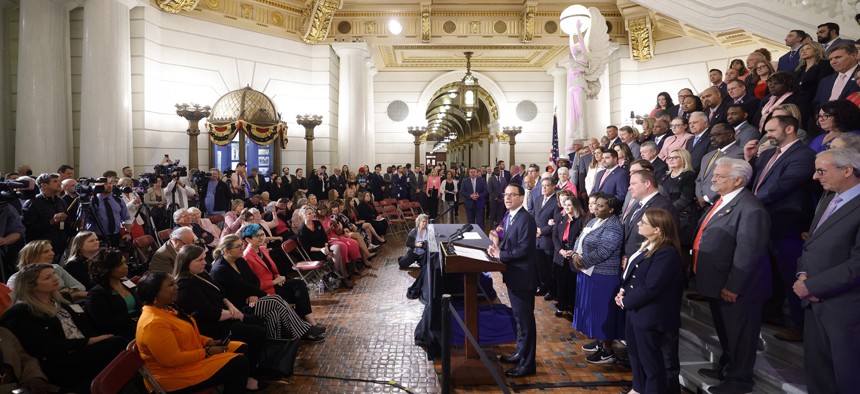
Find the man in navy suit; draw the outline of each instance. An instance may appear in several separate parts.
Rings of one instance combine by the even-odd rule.
[[[789,300],[790,322],[788,329],[778,332],[775,336],[779,339],[790,341],[801,341],[803,336],[803,312],[800,300],[791,290],[797,270],[797,262],[802,252],[803,242],[801,234],[809,229],[812,217],[814,196],[812,178],[815,171],[815,152],[800,141],[796,134],[799,127],[797,119],[789,116],[775,116],[765,124],[768,140],[778,148],[765,151],[754,163],[756,174],[751,183],[751,188],[756,196],[767,209],[771,220],[769,256],[772,266],[776,268],[780,275],[782,288],[775,286],[774,297],[765,304],[765,321],[773,319],[777,324],[782,322],[782,307],[785,297]],[[745,159],[752,159],[757,149],[751,140],[744,148]]]
[[[752,169],[748,162],[725,157],[717,160],[712,181],[714,189],[721,197],[710,211],[703,216],[693,243],[693,267],[699,292],[708,298],[712,317],[722,351],[715,369],[705,368],[698,370],[699,374],[710,379],[721,380],[720,384],[709,387],[709,392],[713,394],[751,393],[754,385],[753,374],[756,357],[756,347],[760,333],[763,302],[771,295],[771,274],[767,254],[770,220],[767,210],[745,186],[752,180]]]
[[[760,100],[751,94],[747,94],[745,83],[740,80],[735,80],[728,83],[727,90],[729,98],[727,101],[731,102],[731,104],[742,105],[745,111],[748,115],[759,109],[760,105]]]
[[[484,209],[488,196],[487,184],[484,177],[479,177],[477,169],[474,167],[469,168],[469,178],[463,180],[460,187],[459,192],[464,203],[467,216],[467,223],[476,224],[482,229],[484,228]]]
[[[710,69],[709,72],[709,80],[712,86],[718,90],[718,92],[721,96],[725,96],[727,93],[727,83],[723,79],[723,74],[721,70],[717,69]]]
[[[717,193],[712,190],[712,177],[716,160],[722,157],[729,157],[737,159],[744,159],[743,148],[734,138],[734,131],[725,123],[721,123],[714,126],[711,131],[710,143],[716,149],[706,154],[702,159],[699,172],[696,179],[696,195],[700,209],[708,209],[719,197]],[[742,108],[739,106],[734,106],[731,108]]]
[[[654,138],[653,142],[656,144],[656,149],[658,153],[662,150],[663,145],[666,139],[669,135],[669,123],[662,119],[657,119],[653,127],[652,131]],[[640,154],[641,152],[641,146],[640,148]]]
[[[645,141],[642,145],[640,149],[642,159],[648,161],[652,165],[654,176],[660,177],[668,171],[668,166],[663,160],[658,157],[658,152],[657,145],[652,141]]]
[[[835,44],[828,52],[828,58],[835,73],[823,78],[819,83],[815,97],[812,104],[813,109],[825,102],[840,99],[844,99],[852,93],[860,91],[860,87],[853,81],[854,77],[854,72],[857,67],[855,57],[857,54],[857,50],[853,43],[844,44]]]
[[[676,117],[686,117],[684,111],[683,113],[682,104],[685,98],[693,95],[692,90],[688,88],[680,89],[677,95],[678,100],[676,105],[668,109],[669,114],[672,119]]]
[[[703,112],[693,112],[690,117],[689,124],[689,130],[695,136],[691,139],[687,140],[685,148],[690,154],[691,158],[691,165],[694,172],[698,173],[701,166],[701,160],[706,154],[714,149],[710,142],[710,131],[708,128],[708,116]]]
[[[645,211],[649,209],[663,209],[672,214],[677,225],[678,221],[676,212],[671,202],[658,192],[658,182],[654,173],[645,169],[631,173],[630,178],[629,193],[633,200],[631,204],[622,211],[622,223],[624,227],[624,242],[622,246],[622,258],[625,259],[637,251],[645,238],[639,234],[637,224],[643,216]]]
[[[818,154],[816,161],[816,172],[814,176],[828,193],[819,204],[798,265],[798,274],[792,290],[803,300],[805,308],[804,357],[806,368],[806,383],[810,393],[854,393],[860,385],[860,343],[857,339],[857,328],[860,324],[860,268],[860,187],[860,152],[844,149],[831,149]]]
[[[833,22],[829,22],[817,26],[817,30],[816,33],[818,42],[822,45],[825,52],[829,51],[836,46],[842,44],[854,44],[851,40],[844,39],[840,37],[840,26]]]
[[[616,125],[611,125],[606,127],[606,136],[610,142],[603,148],[609,149],[622,142],[618,134],[618,129]]]
[[[551,300],[556,298],[556,282],[552,277],[551,272],[554,256],[552,234],[552,226],[550,222],[558,211],[558,207],[555,192],[555,185],[551,178],[545,178],[540,181],[540,193],[536,198],[534,206],[532,210],[537,227],[537,246],[540,251],[538,252],[535,260],[537,276],[539,282],[536,295],[543,295],[546,300]]]
[[[603,152],[601,162],[604,169],[597,173],[592,191],[592,194],[598,192],[602,192],[616,197],[617,201],[621,202],[625,200],[629,183],[629,176],[626,169],[618,166],[618,154],[614,149],[610,149]],[[618,207],[614,207],[619,211]]]
[[[802,44],[804,39],[808,36],[803,30],[791,30],[785,38],[785,45],[789,46],[789,52],[779,58],[778,62],[777,71],[785,71],[793,74],[799,63],[800,58],[799,53],[799,49]]]
[[[728,107],[731,103],[723,100],[723,95],[716,87],[710,87],[701,92],[701,97],[704,107],[704,111],[707,115],[708,119],[708,124],[712,126],[718,123],[722,123],[726,121],[726,114]]]
[[[738,143],[741,148],[746,145],[749,141],[754,140],[759,141],[761,137],[759,130],[748,122],[748,115],[744,106],[740,104],[732,104],[727,111],[727,121],[734,129],[734,138]]]
[[[506,264],[506,270],[503,274],[503,280],[507,287],[513,313],[517,326],[518,335],[516,353],[500,357],[500,361],[518,365],[512,369],[505,371],[505,375],[511,377],[523,377],[536,374],[536,326],[534,314],[535,298],[534,262],[533,258],[536,248],[536,224],[534,218],[522,207],[524,200],[524,189],[519,185],[509,184],[505,190],[504,201],[509,214],[503,225],[504,233],[499,245],[492,245],[487,249],[488,254]]]

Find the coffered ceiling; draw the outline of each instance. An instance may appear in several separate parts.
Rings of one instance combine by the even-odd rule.
[[[441,0],[199,0],[193,9],[180,12],[186,16],[291,39],[322,45],[338,41],[362,41],[367,43],[374,63],[379,70],[448,70],[465,67],[463,52],[473,50],[472,67],[477,70],[546,70],[567,55],[568,37],[559,29],[558,18],[561,12],[572,3],[568,1]],[[654,41],[685,35],[724,47],[755,44],[777,48],[780,44],[748,33],[742,30],[717,33],[706,32],[664,15],[655,13],[626,0],[579,2],[586,7],[598,7],[608,22],[611,41],[624,45],[629,41],[624,18],[633,15],[650,17]],[[394,20],[402,26],[400,34],[394,34],[389,25]],[[154,5],[176,3],[176,0],[150,0]]]

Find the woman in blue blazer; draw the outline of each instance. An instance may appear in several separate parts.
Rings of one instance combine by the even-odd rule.
[[[683,271],[683,266],[680,254],[680,242],[672,215],[663,209],[648,209],[638,224],[638,233],[646,238],[639,250],[632,254],[622,276],[622,286],[615,298],[616,304],[627,312],[625,332],[633,378],[633,389],[640,394],[669,392],[668,387],[667,371],[660,345],[670,338],[677,338],[680,325],[680,314]]]

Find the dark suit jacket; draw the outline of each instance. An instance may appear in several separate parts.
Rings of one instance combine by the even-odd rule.
[[[694,172],[698,173],[700,169],[702,159],[705,154],[715,149],[710,143],[710,137],[711,131],[708,129],[702,133],[697,142],[694,146],[695,137],[687,140],[685,148],[691,155],[691,163]]]
[[[629,185],[629,174],[625,168],[618,166],[610,173],[606,177],[601,187],[600,181],[603,177],[606,169],[602,170],[597,173],[593,187],[592,194],[599,191],[611,195],[615,196],[620,205],[624,201]]]
[[[509,290],[534,292],[536,290],[534,258],[536,243],[536,226],[534,218],[522,207],[513,218],[512,222],[506,230],[500,244],[500,261],[506,264],[506,270],[503,274],[503,279]]]
[[[642,253],[633,260],[629,262],[623,278],[622,287],[624,291],[623,302],[628,321],[637,327],[664,332],[678,331],[680,324],[680,309],[681,305],[679,295],[682,291],[683,265],[679,252],[670,246],[663,246],[655,251],[650,257],[646,257],[646,253]]]
[[[97,331],[101,334],[112,334],[121,336],[128,339],[134,338],[136,333],[137,319],[143,304],[138,300],[136,293],[136,288],[128,289],[134,298],[137,306],[136,312],[131,315],[127,313],[128,309],[125,300],[107,283],[96,284],[96,285],[88,291],[85,301],[86,311],[94,323]]]
[[[216,184],[214,195],[214,209],[217,211],[229,211],[231,207],[232,194],[228,185],[222,181],[219,180]],[[203,213],[208,213],[205,205],[205,198],[208,193],[209,181],[202,184],[199,193],[199,208]]]
[[[668,109],[671,118],[681,117],[685,115],[684,114],[679,103]]]
[[[647,202],[642,208],[637,211],[635,206],[631,208],[631,212],[622,222],[624,229],[624,239],[622,247],[622,256],[630,256],[640,247],[645,238],[638,233],[638,223],[644,215],[645,211],[649,209],[662,209],[667,211],[672,214],[675,219],[677,228],[678,223],[676,210],[668,198],[658,193]]]
[[[332,189],[337,190],[340,196],[343,196],[343,191],[345,190],[346,186],[345,178],[343,176],[339,177],[333,173],[328,180],[329,188]]]
[[[568,219],[566,214],[556,214],[556,224],[553,229],[552,237],[553,239],[553,261],[556,265],[563,266],[572,271],[575,271],[571,259],[564,259],[558,252],[561,250],[573,250],[575,246],[575,242],[585,225],[585,218],[582,216],[573,219],[573,221],[570,225],[570,232],[567,242],[563,241],[564,233],[567,228]]]
[[[543,200],[543,195],[536,196],[536,203],[534,209],[534,218],[536,225],[541,231],[541,236],[537,238],[537,248],[542,250],[549,255],[553,253],[552,231],[553,227],[547,223],[559,212],[556,195],[552,194],[545,205],[541,207]]]
[[[856,321],[860,299],[860,225],[860,198],[855,198],[845,203],[812,232],[835,194],[831,193],[822,199],[815,214],[809,237],[804,243],[803,252],[798,262],[798,271],[807,273],[806,287],[812,294],[824,301],[814,304],[813,309],[835,314],[834,324],[842,324],[837,317],[849,314]]]
[[[651,163],[654,169],[654,174],[658,179],[664,174],[668,171],[668,166],[665,161],[659,158],[660,157],[656,157]]]
[[[821,79],[817,88],[815,96],[812,103],[812,107],[814,108],[823,103],[829,101],[830,96],[839,73],[834,72],[834,73]],[[839,99],[844,99],[852,93],[860,91],[860,87],[856,84],[853,77],[854,68],[847,73],[849,79],[838,98]]]
[[[609,144],[604,146],[604,148],[609,149],[617,145],[622,143],[620,137],[617,137],[609,141]]]
[[[709,108],[704,111],[709,117],[709,127],[719,123],[726,123],[726,113],[728,108],[732,102],[724,100],[716,109],[713,117],[710,117],[710,110]]]
[[[181,278],[176,281],[178,288],[178,296],[176,304],[186,312],[195,318],[201,333],[214,338],[222,338],[226,335],[227,327],[220,322],[221,311],[226,308],[223,301],[226,297],[222,290],[214,287],[197,278]],[[204,272],[199,275],[217,286],[217,282]]]
[[[657,146],[657,150],[658,154],[661,151],[666,140],[671,134],[672,136],[671,132],[664,134],[661,139],[660,137],[659,143],[656,136],[653,139]]]
[[[85,337],[81,339],[66,339],[62,325],[58,317],[48,318],[43,318],[35,315],[25,303],[16,303],[2,317],[2,325],[14,333],[26,350],[28,354],[38,359],[42,365],[43,369],[58,369],[64,363],[70,362],[69,357],[70,353],[78,351],[84,351],[89,337],[95,336],[90,320],[85,314],[77,313],[66,305],[62,306],[71,316],[75,324]]]
[[[473,205],[483,206],[487,200],[489,195],[486,181],[484,177],[478,176],[476,179],[476,190],[472,190],[472,184],[470,176],[462,179],[459,191],[466,208],[473,209]],[[477,192],[480,196],[477,200],[471,200],[470,195]]]
[[[260,194],[268,189],[268,184],[265,179],[263,175],[258,173],[256,178],[249,175],[247,179],[251,189],[254,190],[253,194],[256,195]]]
[[[815,152],[798,140],[779,157],[763,180],[755,195],[767,209],[772,217],[774,237],[779,232],[785,231],[796,235],[810,227],[814,186],[812,182],[812,177],[815,170]],[[750,185],[750,190],[755,190],[764,169],[768,162],[775,153],[776,149],[770,149],[761,154],[753,166],[756,172]]]
[[[716,161],[708,169],[708,165],[713,157],[721,150],[715,149],[708,153],[702,158],[699,171],[695,181],[696,185],[696,197],[700,198],[706,196],[712,204],[718,199],[719,195],[711,189],[713,172],[716,165]],[[718,158],[727,157],[738,159],[744,159],[742,146],[736,141],[725,149],[725,154],[721,153]]]
[[[802,70],[795,73],[795,75],[799,82],[799,88],[796,94],[800,95],[806,103],[812,106],[812,102],[815,98],[818,90],[818,87],[822,79],[833,74],[834,70],[827,59],[823,59],[808,70]]]
[[[765,208],[750,191],[743,188],[736,197],[712,216],[702,232],[698,249],[696,277],[699,292],[707,297],[719,298],[723,287],[738,295],[737,302],[761,302],[771,297],[771,272],[767,249],[769,241],[770,225],[770,218]],[[700,227],[707,214],[699,222]]]
[[[759,109],[760,104],[760,100],[751,93],[749,93],[744,96],[738,104],[743,105],[745,110],[748,115],[748,120],[753,116],[753,112]],[[733,101],[730,97],[729,100],[734,104],[734,99]]]

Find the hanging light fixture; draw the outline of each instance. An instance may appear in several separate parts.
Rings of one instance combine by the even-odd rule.
[[[466,73],[460,83],[459,87],[460,109],[467,114],[473,113],[478,107],[478,91],[480,87],[477,78],[471,74],[471,57],[474,52],[464,52],[466,59]]]

